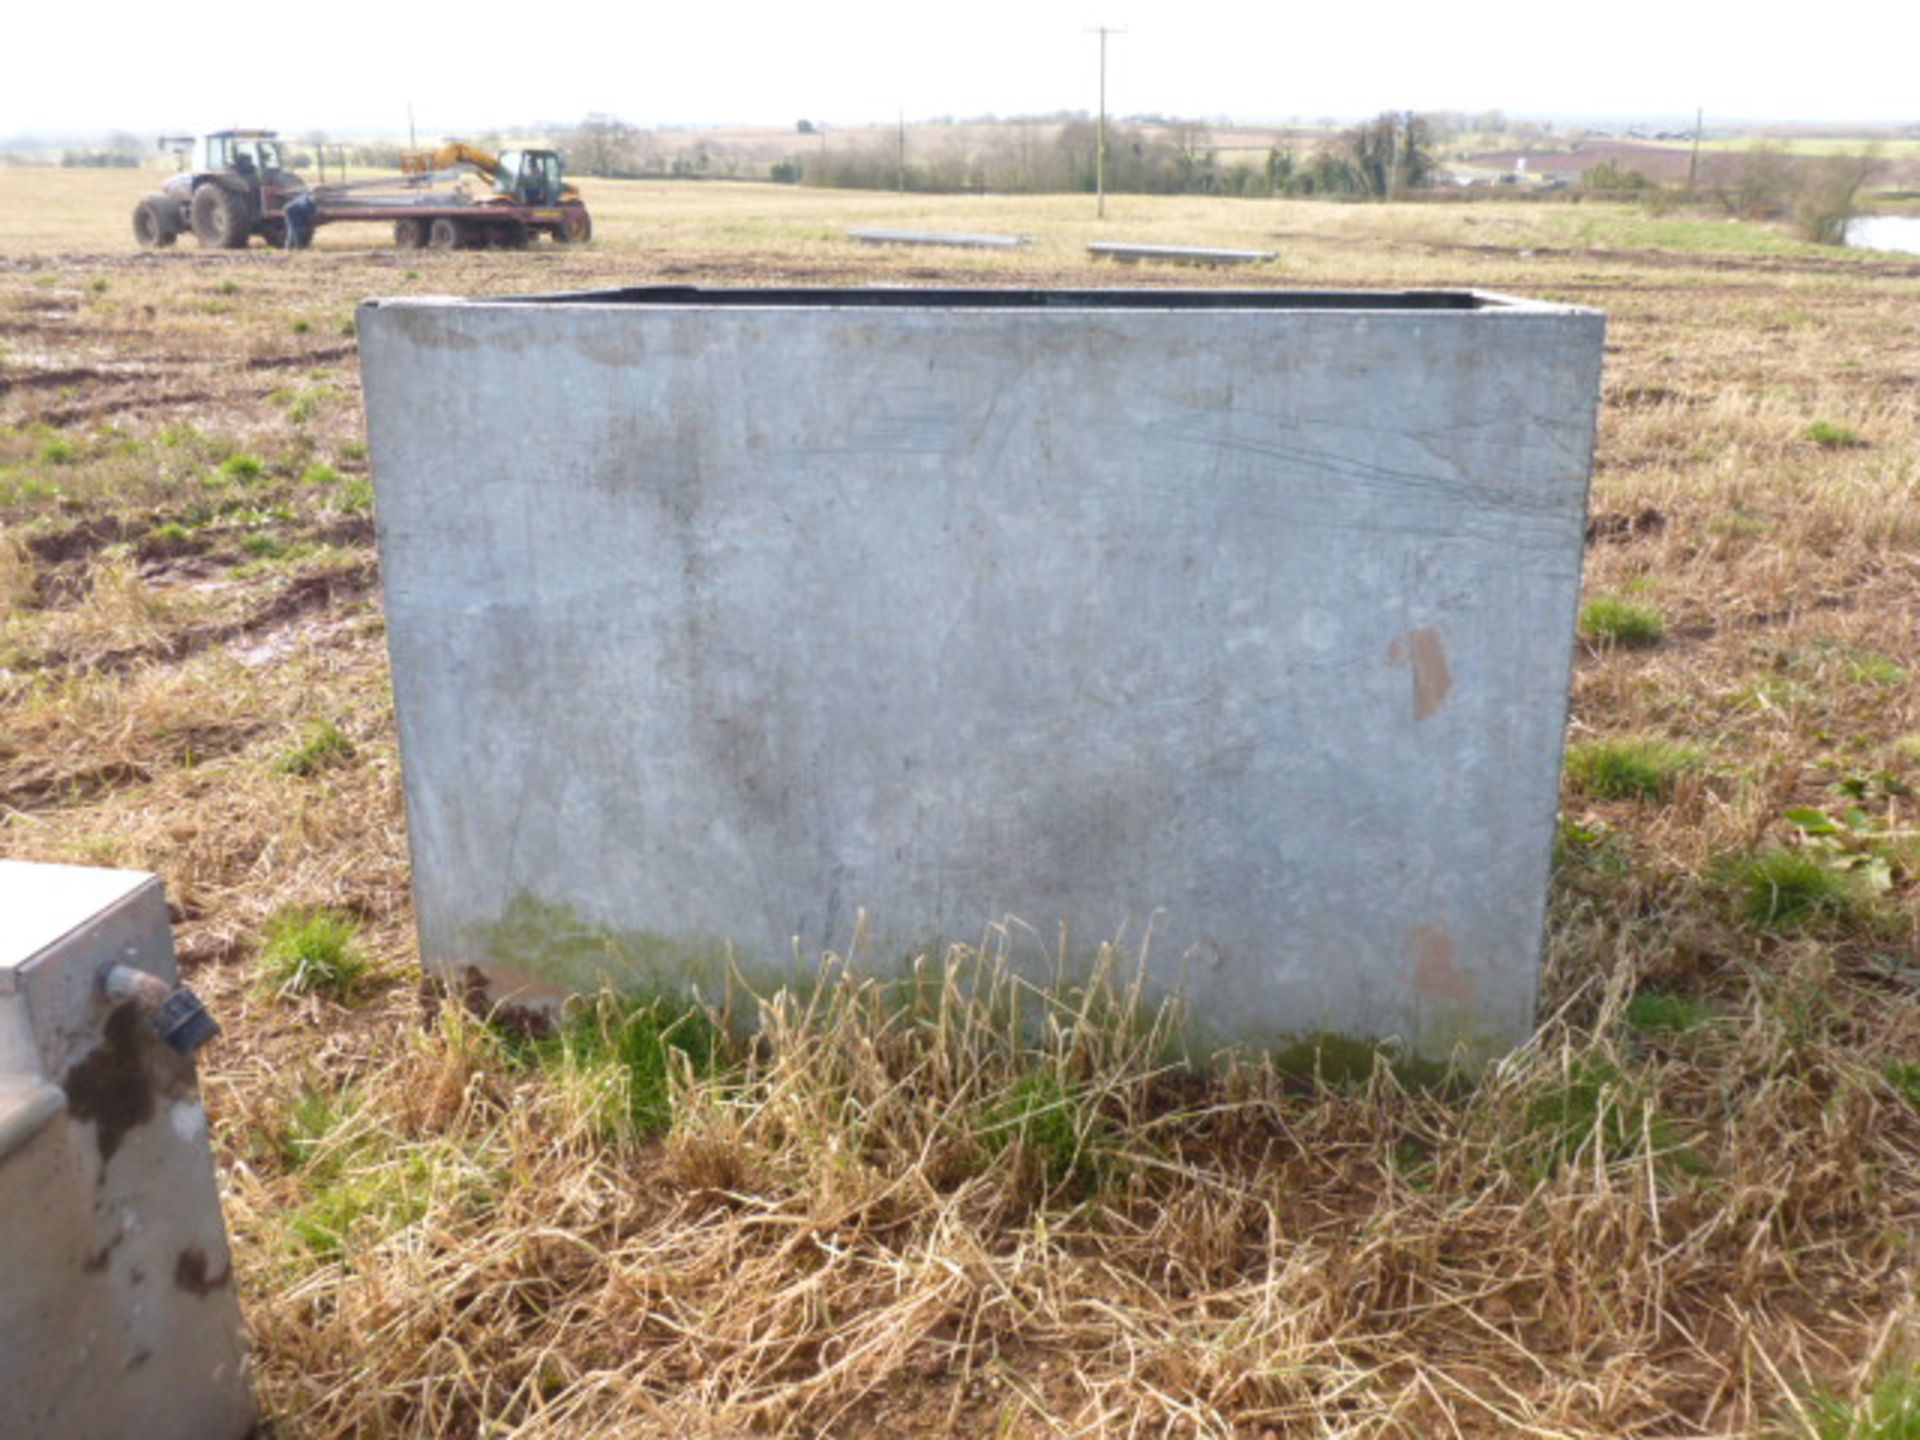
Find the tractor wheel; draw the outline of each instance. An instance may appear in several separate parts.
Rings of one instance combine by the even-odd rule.
[[[197,237],[204,247],[234,249],[245,248],[250,236],[252,217],[250,207],[244,197],[230,192],[213,183],[204,183],[194,193],[191,208],[192,225]]]
[[[427,237],[425,222],[415,218],[400,218],[394,222],[394,243],[397,248],[403,250],[418,250],[425,245]]]
[[[590,241],[592,233],[591,219],[585,207],[567,208],[554,234],[555,243],[568,244],[584,244]]]
[[[446,251],[462,248],[467,238],[462,225],[452,217],[441,216],[433,219],[428,229],[427,242],[429,247],[436,250]]]
[[[259,227],[261,238],[270,249],[280,250],[285,248],[287,235],[285,220],[264,220]]]
[[[141,200],[133,212],[133,227],[136,240],[143,248],[165,248],[173,245],[179,233],[177,210],[172,200],[163,194],[157,194]]]

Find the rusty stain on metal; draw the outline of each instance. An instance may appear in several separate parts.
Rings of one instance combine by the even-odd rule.
[[[1406,945],[1413,967],[1413,984],[1422,994],[1464,1005],[1471,1002],[1473,994],[1472,982],[1457,966],[1454,959],[1454,941],[1445,931],[1430,925],[1422,925],[1409,932]]]
[[[1389,650],[1389,663],[1396,666],[1409,666],[1413,675],[1413,717],[1419,722],[1428,719],[1444,706],[1452,687],[1452,677],[1445,650],[1437,630],[1432,628],[1418,628],[1395,640]]]

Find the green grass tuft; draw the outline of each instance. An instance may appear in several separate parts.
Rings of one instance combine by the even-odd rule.
[[[256,969],[261,982],[280,996],[321,994],[344,1002],[366,974],[370,966],[358,942],[358,924],[345,914],[328,910],[292,909],[279,912],[270,923]]]
[[[1807,426],[1804,434],[1807,439],[1825,448],[1859,448],[1868,443],[1858,433],[1849,427],[1824,421],[1814,421]]]
[[[453,1214],[473,1214],[489,1183],[487,1175],[455,1147],[431,1137],[408,1138],[384,1122],[379,1100],[307,1085],[286,1102],[276,1121],[261,1134],[260,1159],[278,1165],[292,1183],[282,1222],[296,1272],[306,1274],[314,1263],[353,1266],[357,1252],[380,1244],[424,1219],[436,1203],[453,1202]]]
[[[263,461],[250,454],[242,453],[230,456],[219,465],[218,474],[223,480],[244,483],[260,479],[267,471]]]
[[[1649,1141],[1663,1170],[1688,1175],[1701,1173],[1707,1166],[1698,1153],[1678,1143],[1667,1120],[1650,1113],[1650,1103],[1630,1080],[1606,1059],[1590,1057],[1576,1061],[1566,1074],[1539,1091],[1527,1105],[1522,1118],[1535,1172],[1545,1178],[1575,1164],[1589,1163],[1597,1150],[1611,1164],[1641,1154]]]
[[[1861,649],[1849,653],[1847,665],[1849,677],[1855,682],[1881,688],[1901,687],[1908,683],[1908,671],[1889,657],[1871,650]]]
[[[1800,849],[1775,848],[1727,858],[1721,865],[1722,878],[1732,892],[1736,913],[1756,928],[1778,934],[1803,932],[1858,921],[1869,911],[1869,899],[1863,883],[1852,873],[1826,865],[1817,857]]]
[[[1852,1404],[1833,1396],[1817,1396],[1808,1407],[1806,1425],[1801,1432],[1807,1440],[1920,1440],[1920,1375],[1904,1373],[1891,1375],[1879,1382],[1868,1396]]]
[[[362,478],[354,478],[341,485],[338,491],[338,508],[343,513],[352,515],[372,513],[374,499],[373,486],[369,480]]]
[[[1920,1111],[1920,1064],[1897,1061],[1888,1063],[1883,1069],[1882,1074],[1887,1084],[1910,1107]]]
[[[314,775],[322,770],[347,763],[354,758],[356,751],[355,743],[328,718],[311,725],[302,741],[278,758],[273,768],[280,773],[303,777]]]
[[[1016,1142],[1022,1147],[1025,1158],[1037,1167],[1041,1181],[1048,1190],[1069,1186],[1082,1189],[1097,1188],[1102,1177],[1108,1127],[1089,1094],[1076,1092],[1064,1082],[1056,1069],[1048,1067],[1023,1076],[1002,1093],[990,1108],[983,1134],[989,1149],[997,1154]]]
[[[1539,1169],[1549,1174],[1572,1162],[1596,1142],[1604,1145],[1609,1154],[1616,1157],[1625,1151],[1630,1133],[1622,1095],[1623,1083],[1618,1071],[1603,1061],[1583,1061],[1568,1074],[1535,1096],[1525,1110],[1525,1125],[1535,1147]]]
[[[301,483],[310,486],[326,486],[338,483],[341,479],[339,472],[329,465],[317,462],[308,466],[301,476]]]
[[[719,1062],[721,1032],[705,1010],[656,998],[640,998],[604,993],[574,1014],[554,1037],[534,1043],[529,1054],[535,1063],[558,1072],[565,1081],[583,1089],[601,1127],[608,1135],[650,1138],[665,1135],[672,1127],[674,1073],[683,1066],[696,1078],[711,1075]]]
[[[288,1218],[289,1232],[314,1259],[344,1263],[359,1243],[374,1242],[418,1222],[427,1211],[434,1180],[433,1164],[426,1154],[417,1152],[399,1154],[389,1164],[364,1166],[323,1186]]]
[[[1603,799],[1663,799],[1669,794],[1678,775],[1700,763],[1700,753],[1693,748],[1653,738],[1630,736],[1586,742],[1570,748],[1566,761],[1567,774],[1584,792]]]
[[[299,1170],[312,1166],[316,1171],[331,1172],[338,1169],[338,1156],[325,1163],[317,1160],[322,1147],[351,1114],[351,1108],[343,1098],[310,1086],[302,1090],[287,1107],[279,1127],[272,1136],[272,1153],[287,1170]]]
[[[1632,868],[1632,856],[1626,839],[1620,832],[1601,821],[1578,821],[1562,815],[1556,834],[1553,863],[1556,870],[1578,867],[1599,876],[1620,879],[1628,875]]]
[[[1684,1034],[1709,1022],[1715,1014],[1711,1007],[1668,992],[1649,990],[1635,994],[1626,1008],[1625,1017],[1630,1027],[1645,1034]]]
[[[62,438],[54,438],[45,442],[38,451],[38,457],[42,464],[60,466],[70,465],[77,459],[78,451],[72,443]]]
[[[1580,630],[1589,640],[1606,641],[1628,648],[1643,648],[1657,645],[1664,636],[1664,621],[1658,610],[1611,597],[1602,597],[1589,602],[1580,613]]]

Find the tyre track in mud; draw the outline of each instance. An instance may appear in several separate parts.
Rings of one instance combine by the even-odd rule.
[[[242,750],[256,737],[275,728],[273,720],[204,723],[169,732],[159,752],[148,758],[103,760],[62,768],[56,761],[30,759],[11,766],[0,765],[0,812],[11,810],[30,814],[84,803],[127,785],[148,783],[164,771],[188,763],[200,763]]]
[[[50,675],[123,675],[144,664],[177,664],[211,648],[255,636],[318,611],[361,598],[378,587],[379,571],[377,557],[370,554],[347,566],[297,576],[249,611],[231,619],[184,627],[156,640],[141,644],[94,651],[54,649],[23,658],[15,668]]]
[[[30,368],[16,366],[0,369],[0,421],[59,427],[138,412],[161,412],[238,397],[236,390],[209,389],[208,382],[238,370],[251,376],[352,361],[357,384],[357,343],[295,353],[269,354],[233,359],[200,353],[192,355],[162,354],[139,360],[87,363],[67,363]],[[93,393],[49,405],[34,404],[42,392],[85,388]],[[66,327],[60,337],[69,343],[86,335]],[[8,415],[7,410],[18,407],[20,413]],[[0,327],[0,340],[9,332]]]

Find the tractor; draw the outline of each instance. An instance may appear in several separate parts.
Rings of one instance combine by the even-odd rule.
[[[159,145],[182,158],[182,169],[136,206],[132,219],[136,240],[146,248],[170,247],[182,232],[191,229],[203,247],[240,249],[256,234],[276,247],[286,243],[285,203],[308,189],[302,178],[286,169],[283,150],[273,130],[221,130],[197,137],[163,136]]]

